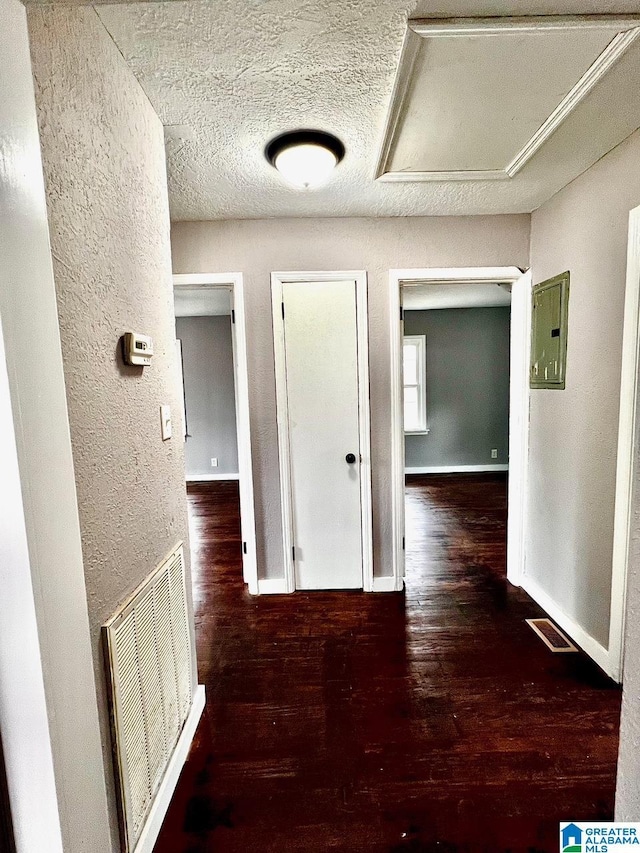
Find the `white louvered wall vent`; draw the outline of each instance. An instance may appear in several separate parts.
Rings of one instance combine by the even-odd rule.
[[[127,602],[104,627],[108,672],[111,689],[112,729],[119,785],[125,849],[129,853],[134,850],[157,791],[192,704],[193,690],[191,660],[191,646],[186,597],[183,548],[181,542],[164,562],[148,577]]]

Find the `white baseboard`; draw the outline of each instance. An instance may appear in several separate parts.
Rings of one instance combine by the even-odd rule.
[[[262,579],[258,581],[258,594],[289,594],[284,577],[279,579]],[[399,588],[394,577],[380,577],[373,579],[373,587],[372,592],[391,592],[401,590],[404,582],[400,581]]]
[[[567,633],[572,640],[602,668],[607,675],[619,681],[616,674],[612,669],[610,657],[608,651],[583,628],[563,611],[555,601],[530,577],[525,574],[522,579],[522,587],[528,594],[549,616],[561,629]]]
[[[195,690],[191,709],[180,736],[172,755],[150,811],[135,848],[134,853],[152,853],[178,781],[180,774],[185,762],[205,705],[205,685],[198,685]]]
[[[372,592],[376,593],[379,592],[392,592],[401,591],[403,583],[401,579],[399,587],[394,576],[390,576],[388,577],[373,577],[373,587]]]
[[[287,588],[286,580],[283,578],[276,579],[258,579],[258,594],[288,594],[289,590]]]
[[[227,480],[230,481],[239,481],[239,473],[222,473],[220,474],[186,475],[184,480],[187,482],[200,482],[223,481]]]
[[[487,472],[508,471],[509,467],[508,464],[489,464],[485,465],[472,465],[440,466],[405,467],[405,474],[431,474],[458,473]]]

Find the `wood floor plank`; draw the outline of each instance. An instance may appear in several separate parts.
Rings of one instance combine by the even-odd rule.
[[[319,592],[258,598],[248,595],[242,581],[237,483],[217,482],[188,486],[200,679],[207,687],[207,707],[154,853],[325,853],[557,853],[558,820],[612,819],[621,691],[583,654],[553,655],[523,621],[543,614],[527,595],[505,581],[506,480],[503,474],[409,476],[407,483],[407,573],[405,594]]]

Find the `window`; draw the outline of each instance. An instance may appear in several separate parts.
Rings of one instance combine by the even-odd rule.
[[[414,336],[405,336],[403,340],[403,371],[404,393],[404,433],[428,433],[427,426],[426,399],[426,335],[416,335]]]

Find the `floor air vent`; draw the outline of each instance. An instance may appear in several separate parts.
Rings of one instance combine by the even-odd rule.
[[[193,694],[190,636],[185,585],[183,548],[181,542],[164,562],[152,573],[104,627],[108,672],[111,691],[112,727],[118,779],[123,830],[127,853],[134,850],[191,706]]]
[[[538,618],[525,620],[552,652],[557,653],[577,652],[578,650],[564,634],[547,618]]]

